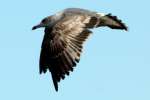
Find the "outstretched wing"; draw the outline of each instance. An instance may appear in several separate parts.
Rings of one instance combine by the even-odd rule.
[[[41,53],[40,60],[40,73],[44,72],[45,73],[48,68],[50,72],[51,72],[53,81],[56,91],[58,90],[58,83],[60,80],[65,78],[65,75],[69,75],[69,71],[73,71],[73,67],[77,65],[76,64],[80,59],[80,55],[82,51],[82,47],[83,43],[88,37],[92,32],[89,30],[85,28],[91,17],[78,15],[75,16],[67,16],[65,17],[60,21],[52,28],[47,28],[45,29],[45,33],[44,40],[43,40]]]

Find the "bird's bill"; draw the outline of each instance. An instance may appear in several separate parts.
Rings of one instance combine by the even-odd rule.
[[[34,30],[38,28],[44,27],[44,25],[40,23],[40,24],[37,25],[32,27],[32,30]]]

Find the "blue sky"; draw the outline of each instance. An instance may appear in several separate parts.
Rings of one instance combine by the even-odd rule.
[[[150,19],[150,14],[148,10],[150,2],[149,0],[121,0],[113,0],[109,1],[105,0],[56,0],[52,1],[48,0],[26,0],[22,1],[18,0],[3,0],[0,4],[0,27],[1,25],[0,34],[0,100],[69,100],[78,100],[82,99],[89,100],[150,100],[150,34],[149,27]],[[43,37],[43,29],[41,29],[34,31],[31,30],[32,26],[38,23],[41,19],[58,11],[69,7],[75,7],[84,8],[105,13],[111,13],[118,16],[121,19],[127,24],[129,28],[128,32],[117,30],[112,30],[108,28],[102,28],[94,29],[93,32],[94,33],[85,44],[84,51],[81,58],[80,62],[71,75],[64,80],[59,83],[59,91],[55,92],[52,82],[50,74],[48,73],[44,75],[39,75],[38,64],[41,44]]]

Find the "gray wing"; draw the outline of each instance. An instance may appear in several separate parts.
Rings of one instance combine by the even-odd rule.
[[[84,16],[89,16],[90,18],[89,22],[88,22],[86,27],[89,28],[99,27],[102,26],[106,26],[112,29],[122,29],[126,30],[128,29],[126,25],[119,19],[118,20],[117,16],[113,16],[110,14],[106,14],[106,15],[102,13],[98,13],[93,11],[85,10],[87,9],[75,8],[69,8],[64,10],[64,14],[67,16],[79,15]]]
[[[40,59],[40,73],[44,72],[45,73],[48,68],[50,72],[51,72],[53,81],[56,91],[58,90],[58,83],[60,80],[65,78],[65,75],[69,75],[69,71],[73,71],[73,67],[76,66],[76,63],[79,62],[81,53],[82,52],[83,42],[87,39],[91,32],[91,31],[85,28],[86,24],[89,22],[90,18],[86,16],[82,16],[76,15],[78,16],[70,16],[66,17],[56,24],[52,29],[48,28],[45,29],[45,34],[42,46],[41,54]]]

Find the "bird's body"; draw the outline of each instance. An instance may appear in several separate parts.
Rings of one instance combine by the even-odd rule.
[[[98,27],[103,26],[107,26],[113,29],[122,29],[127,30],[127,27],[120,21],[122,20],[118,20],[116,16],[113,16],[110,14],[105,15],[105,14],[95,12],[83,9],[77,8],[69,8],[64,10],[53,15],[47,17],[43,19],[41,23],[38,25],[33,27],[33,29],[35,29],[41,27],[45,27],[45,33],[41,49],[40,64],[40,73],[44,72],[44,73],[48,70],[51,72],[53,81],[56,91],[58,90],[58,83],[60,80],[65,78],[65,75],[69,75],[69,71],[73,71],[73,67],[76,66],[76,63],[79,62],[83,46],[83,43],[88,37],[92,32],[89,29]]]

